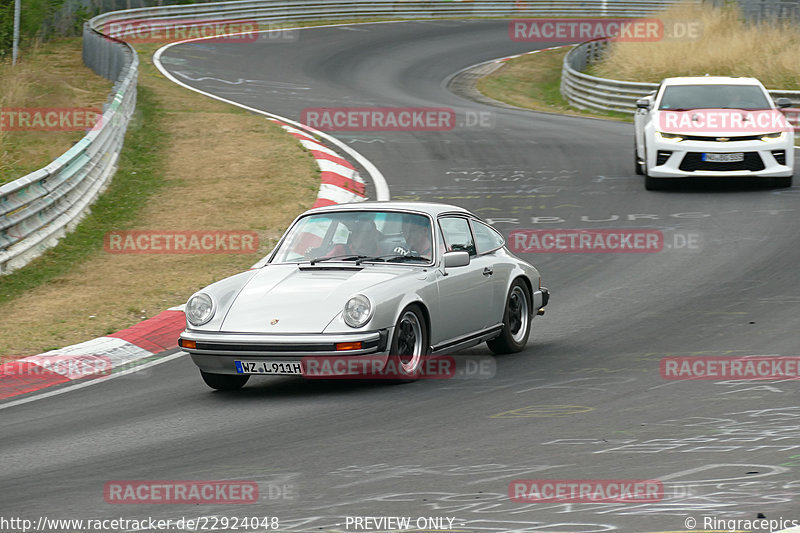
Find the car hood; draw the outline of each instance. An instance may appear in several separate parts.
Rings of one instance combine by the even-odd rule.
[[[788,130],[781,112],[775,109],[750,111],[731,109],[696,109],[684,111],[657,110],[655,124],[657,130],[668,133],[714,137],[732,137],[762,134]],[[750,120],[745,120],[748,115],[755,117]],[[739,124],[730,124],[735,120]]]
[[[354,295],[380,283],[413,273],[413,269],[394,266],[366,266],[362,268],[326,266],[321,265],[311,268],[307,265],[301,266],[294,265],[269,265],[259,270],[257,274],[249,279],[230,305],[220,328],[221,332],[264,333],[322,333],[328,324],[341,312],[346,301]]]

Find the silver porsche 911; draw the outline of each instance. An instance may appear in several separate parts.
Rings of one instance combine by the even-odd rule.
[[[449,353],[485,342],[494,353],[520,352],[527,343],[533,317],[542,314],[550,296],[536,268],[507,252],[503,236],[468,210],[449,205],[428,203],[368,202],[315,208],[296,218],[273,251],[252,269],[215,283],[192,295],[186,305],[187,326],[178,343],[192,358],[207,385],[217,390],[233,390],[242,387],[252,375],[294,375],[312,377],[322,368],[335,369],[335,375],[364,377],[364,368],[380,373],[391,367],[391,376],[405,382],[417,378],[426,357]],[[350,364],[369,361],[368,365]]]

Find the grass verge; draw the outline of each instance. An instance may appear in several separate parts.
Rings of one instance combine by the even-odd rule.
[[[613,42],[604,60],[592,66],[589,73],[600,77],[658,83],[665,77],[706,75],[741,76],[758,78],[768,89],[800,90],[800,28],[785,21],[770,24],[766,22],[756,24],[746,22],[737,6],[732,4],[722,8],[715,8],[707,4],[683,3],[669,9],[660,17],[666,21],[691,21],[700,26],[695,39],[665,39],[653,42]]]
[[[150,58],[157,45],[139,46],[140,63],[138,108],[127,133],[118,170],[110,186],[94,206],[90,215],[58,246],[24,268],[0,279],[0,353],[7,358],[38,353],[115,332],[185,301],[190,294],[209,283],[249,267],[270,249],[294,217],[312,205],[320,183],[314,158],[280,128],[264,118],[186,90],[167,81],[152,65]],[[258,254],[167,255],[111,254],[103,250],[103,236],[111,230],[232,230],[255,231],[260,239]]]
[[[603,113],[577,109],[569,105],[560,93],[561,71],[564,57],[571,48],[566,47],[553,50],[549,50],[523,56],[504,62],[502,67],[477,81],[477,89],[483,94],[493,99],[518,107],[569,115],[631,121],[631,116],[625,114],[612,112]]]
[[[111,82],[95,74],[81,63],[81,40],[77,38],[63,39],[29,49],[13,68],[8,60],[0,62],[0,114],[0,162],[0,185],[12,181],[46,165],[67,150],[85,135],[85,131],[7,131],[15,122],[18,115],[2,112],[10,108],[28,110],[32,108],[102,108],[112,87]]]

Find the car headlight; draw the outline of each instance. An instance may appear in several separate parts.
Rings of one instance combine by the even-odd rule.
[[[678,142],[684,140],[684,136],[677,134],[668,133],[662,132],[656,132],[659,137],[663,140]]]
[[[358,294],[348,300],[344,307],[343,314],[343,319],[348,326],[355,328],[361,327],[368,322],[372,316],[373,308],[371,301],[366,296]]]
[[[766,134],[762,136],[761,137],[760,139],[765,142],[783,140],[786,134],[786,132],[776,132],[774,133]]]
[[[211,297],[204,293],[199,293],[192,296],[187,303],[185,311],[187,319],[192,325],[197,326],[205,324],[213,317],[215,309],[214,302]]]

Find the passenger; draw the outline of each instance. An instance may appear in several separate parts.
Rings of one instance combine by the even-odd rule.
[[[358,217],[354,222],[347,225],[351,231],[347,245],[349,253],[371,257],[380,255],[380,242],[383,236],[376,226],[372,217]]]

